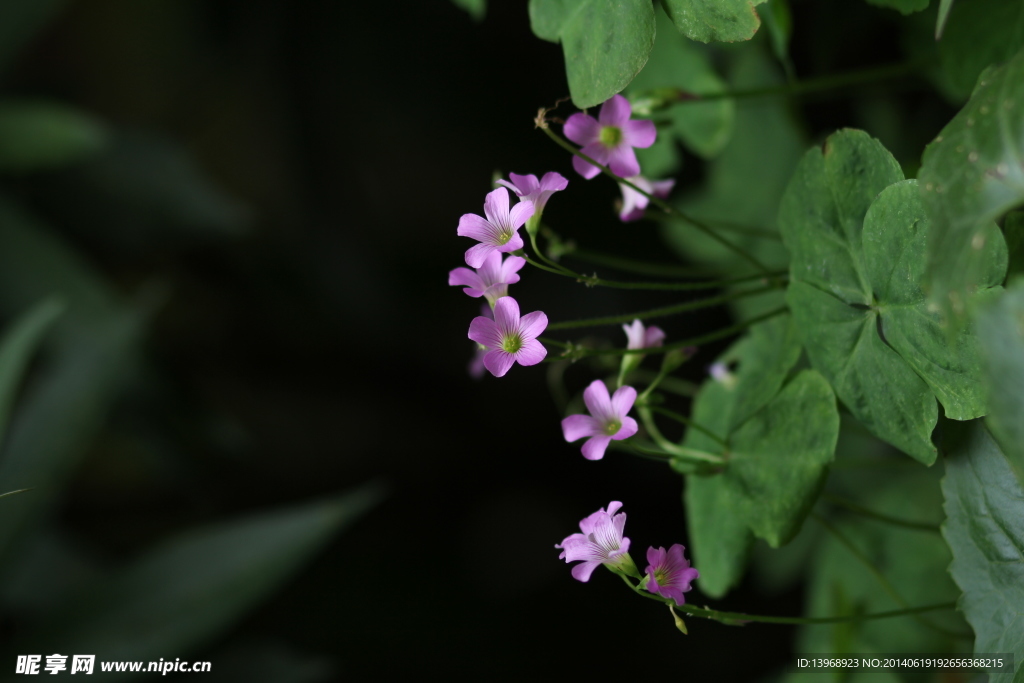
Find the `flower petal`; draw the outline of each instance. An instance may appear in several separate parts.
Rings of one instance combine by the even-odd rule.
[[[470,266],[474,268],[479,268],[485,261],[488,255],[499,248],[491,244],[481,243],[472,247],[465,252],[465,262]]]
[[[635,154],[632,148],[625,144],[621,144],[610,150],[608,164],[613,173],[621,177],[628,177],[638,175],[640,171],[640,167]]]
[[[506,223],[509,215],[509,202],[508,191],[504,187],[500,187],[486,194],[484,205],[485,216],[490,223],[497,225],[501,225]]]
[[[617,94],[602,104],[597,121],[603,126],[614,126],[621,127],[629,121],[631,114],[631,106],[628,100],[621,95]]]
[[[657,181],[651,181],[652,189],[652,194],[663,199],[669,195],[675,184],[675,179],[667,179],[669,180]]]
[[[627,325],[623,323],[622,327],[627,337],[627,349],[630,350],[644,348],[643,345],[645,329],[642,323],[639,319],[634,319],[634,321]]]
[[[487,286],[476,272],[467,268],[462,267],[451,270],[449,274],[448,283],[451,286],[465,286],[464,292],[472,297],[478,297],[482,295]]]
[[[611,440],[610,436],[594,436],[584,443],[582,449],[582,453],[585,458],[589,460],[599,460],[603,458],[607,447]]]
[[[635,402],[637,395],[636,390],[630,386],[623,386],[615,391],[614,395],[610,398],[611,409],[615,417],[620,420],[625,417]]]
[[[540,311],[535,311],[524,316],[520,319],[519,328],[524,341],[534,340],[545,330],[549,322],[546,314]]]
[[[599,422],[589,415],[575,414],[563,419],[561,423],[564,438],[568,442],[574,442],[583,437],[596,436],[601,434],[601,426]]]
[[[594,570],[603,563],[599,561],[589,561],[574,566],[571,571],[572,576],[577,580],[583,582],[588,582]]]
[[[484,367],[496,377],[501,377],[505,375],[514,363],[514,359],[513,355],[499,349],[490,351],[484,356]],[[509,297],[504,297],[501,301]]]
[[[584,401],[590,413],[601,422],[604,423],[615,417],[607,388],[602,380],[594,380],[583,392]]]
[[[520,314],[520,309],[516,300],[509,295],[498,300],[494,307],[494,319],[499,331],[501,335],[514,334],[519,332]]]
[[[495,243],[497,239],[498,230],[489,222],[479,215],[473,214],[464,214],[460,219],[457,231],[458,236],[463,236],[472,238],[485,243]]]
[[[653,121],[647,120],[630,120],[621,125],[621,129],[624,143],[632,147],[645,148],[650,147],[656,140],[657,134],[656,127]]]
[[[517,229],[523,225],[535,212],[535,207],[532,201],[524,200],[515,205],[509,213],[509,223],[512,228]]]
[[[560,174],[552,171],[545,174],[539,184],[539,189],[548,192],[561,191],[566,189],[568,184],[568,180]]]
[[[468,333],[468,338],[491,349],[501,348],[501,338],[499,329],[494,321],[482,316],[478,316],[472,320]]]
[[[523,248],[524,242],[517,230],[507,244],[497,248],[499,252],[505,253],[512,252]]]
[[[574,156],[572,161],[574,170],[586,179],[591,179],[599,174],[600,170],[599,168],[577,156]]]
[[[520,276],[516,273],[524,267],[526,262],[526,258],[515,256],[508,256],[501,265],[500,274],[500,281],[509,284],[515,284],[520,280]]]
[[[652,326],[646,330],[644,337],[644,348],[662,347],[666,334],[662,329],[656,326]]]
[[[540,187],[537,177],[532,174],[522,175],[514,173],[509,173],[509,176],[515,186],[516,191],[519,196],[523,196],[531,194]]]
[[[534,339],[530,340],[526,340],[521,348],[515,354],[515,359],[520,365],[527,366],[535,365],[543,361],[547,354],[547,349],[538,341]]]
[[[636,434],[638,430],[638,423],[632,418],[627,416],[622,418],[621,422],[621,426],[617,433],[610,438],[615,440],[623,440]]]
[[[601,125],[592,117],[583,113],[575,113],[569,117],[563,127],[563,134],[570,140],[579,145],[585,145],[595,141],[599,138]]]

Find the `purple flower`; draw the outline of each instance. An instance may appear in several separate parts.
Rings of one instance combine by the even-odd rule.
[[[509,256],[503,260],[501,253],[497,251],[493,251],[486,256],[482,265],[474,271],[464,267],[453,269],[449,274],[448,284],[454,286],[465,286],[464,292],[471,297],[486,296],[489,303],[493,306],[497,299],[506,296],[508,292],[508,285],[518,282],[520,278],[517,272],[527,263],[523,257]]]
[[[536,214],[540,214],[544,209],[549,198],[554,192],[566,189],[568,182],[562,175],[556,172],[547,172],[539,182],[534,174],[522,175],[512,173],[508,174],[512,182],[500,180],[496,183],[514,191],[521,201],[531,201],[534,205]]]
[[[727,363],[720,361],[714,363],[710,366],[708,371],[710,376],[717,382],[723,385],[728,389],[732,389],[738,381],[735,375],[731,372]]]
[[[474,343],[475,350],[467,369],[471,379],[478,380],[482,379],[485,372],[484,359],[488,350],[487,348],[478,343]],[[493,312],[490,306],[486,304],[481,304],[481,315],[489,319],[493,320]]]
[[[542,312],[532,312],[520,318],[520,309],[518,303],[509,295],[497,300],[494,309],[494,321],[482,316],[472,321],[468,334],[469,338],[489,349],[483,360],[485,368],[497,377],[504,377],[515,361],[524,366],[536,365],[544,359],[547,352],[544,346],[536,339],[548,325],[547,316]]]
[[[521,201],[509,211],[508,191],[503,186],[487,194],[484,204],[485,219],[475,214],[464,214],[460,219],[457,234],[478,240],[481,243],[472,247],[465,253],[466,264],[477,269],[483,264],[487,256],[494,252],[508,253],[523,247],[523,241],[517,231],[534,213],[534,207],[531,201]]]
[[[622,325],[623,329],[627,336],[628,340],[627,349],[631,350],[656,347],[661,347],[666,335],[658,326],[652,326],[646,329],[639,319],[635,319],[630,325]]]
[[[635,566],[627,552],[631,541],[622,535],[626,518],[625,513],[614,514],[623,506],[620,501],[613,501],[609,504],[607,512],[602,508],[579,522],[582,533],[575,533],[567,537],[554,547],[562,549],[558,559],[565,559],[567,563],[575,561],[583,561],[571,569],[572,577],[582,582],[587,582],[597,565],[606,564],[624,571],[635,570]]]
[[[570,443],[584,437],[591,437],[582,446],[582,453],[588,460],[600,460],[611,440],[622,440],[635,434],[638,429],[636,421],[627,415],[637,396],[636,390],[629,386],[621,386],[610,398],[608,390],[603,381],[595,379],[584,392],[584,401],[591,415],[573,414],[562,420],[563,437]]]
[[[619,183],[623,195],[622,204],[619,214],[620,219],[624,222],[629,222],[641,219],[649,203],[649,198],[632,188],[622,183]],[[668,196],[675,184],[675,180],[650,181],[640,175],[625,179],[650,194],[663,199]]]
[[[650,592],[674,600],[677,605],[683,605],[685,601],[683,593],[691,590],[691,583],[699,577],[699,572],[691,567],[689,562],[684,556],[684,546],[675,543],[667,552],[662,548],[650,547],[647,551],[647,558],[649,565],[645,571],[648,578],[645,588]]]
[[[648,120],[630,120],[631,107],[627,99],[620,95],[615,95],[602,105],[597,121],[585,113],[574,113],[566,122],[563,129],[565,136],[582,147],[581,152],[603,165],[608,165],[613,173],[621,177],[631,177],[640,174],[640,167],[632,147],[649,148],[656,140],[656,129],[654,123]],[[585,178],[590,179],[599,173],[601,169],[575,155],[573,161],[574,169]]]

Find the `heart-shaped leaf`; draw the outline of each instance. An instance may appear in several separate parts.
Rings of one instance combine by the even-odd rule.
[[[760,26],[760,19],[755,7],[766,0],[662,0],[663,6],[680,32],[691,39],[707,43],[712,41],[727,42],[745,41],[751,39]]]

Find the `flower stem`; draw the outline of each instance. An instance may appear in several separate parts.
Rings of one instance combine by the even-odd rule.
[[[733,90],[728,90],[700,95],[680,91],[679,105],[725,99],[745,99],[779,95],[795,96],[881,81],[894,79],[913,74],[924,66],[926,62],[917,61],[898,64],[893,64],[831,75],[782,85]]]
[[[527,262],[534,266],[553,273],[573,278],[590,287],[595,286],[601,286],[620,289],[678,291],[690,291],[710,289],[715,289],[757,280],[768,282],[771,277],[775,287],[783,279],[787,279],[787,271],[775,271],[766,275],[758,274],[732,278],[699,282],[626,282],[607,280],[578,273],[560,265],[552,267],[534,261],[530,257],[526,257]]]
[[[716,271],[664,263],[653,263],[578,249],[566,252],[566,256],[595,265],[607,267],[622,271],[657,277],[707,277],[713,275]],[[763,277],[763,274],[755,274],[751,279]]]
[[[664,211],[689,223],[713,239],[743,258],[766,274],[772,272],[762,262],[746,250],[720,235],[713,229],[704,223],[683,213],[664,200],[651,194],[629,181],[616,175],[606,166],[598,163],[593,159],[576,148],[552,130],[543,116],[537,116],[536,123],[546,135],[566,150],[592,164],[614,180],[629,187],[648,198],[650,202]]]
[[[671,455],[676,459],[719,465],[725,464],[725,460],[722,456],[695,449],[683,447],[671,442],[662,435],[655,424],[649,406],[637,406],[637,410],[651,439],[663,450]]]
[[[654,412],[675,420],[688,427],[701,432],[727,449],[728,445],[725,440],[718,436],[710,430],[690,419],[682,415],[657,406],[651,406],[650,409]]]
[[[622,573],[617,573],[632,590],[643,597],[674,606],[678,610],[692,616],[701,617],[723,622],[749,622],[800,625],[829,624],[856,622],[905,616],[912,616],[931,611],[956,609],[956,602],[939,603],[883,612],[825,617],[787,617],[760,615],[714,610],[707,608],[701,608],[686,604],[676,606],[674,600],[650,593],[630,581]]]
[[[939,525],[927,523],[910,521],[891,516],[868,509],[846,499],[827,493],[822,495],[822,500],[865,517],[893,525],[915,530],[940,533]]]
[[[667,316],[715,306],[738,299],[761,294],[771,291],[777,288],[773,283],[758,288],[728,293],[719,296],[691,301],[641,312],[612,316],[554,323],[549,325],[547,329],[552,330],[608,325],[630,322],[635,319],[644,319]],[[653,349],[641,349],[651,351]]]

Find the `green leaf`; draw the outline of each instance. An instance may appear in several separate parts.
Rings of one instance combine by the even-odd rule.
[[[694,566],[700,567],[701,576],[699,586],[701,591],[713,598],[720,598],[739,582],[744,572],[753,537],[744,517],[739,513],[740,505],[732,489],[722,476],[686,476],[684,503]],[[693,420],[722,437],[726,434],[728,416],[735,401],[736,393],[715,381],[704,382],[695,400],[692,415]],[[684,446],[709,452],[721,452],[720,444],[698,430],[688,429]]]
[[[888,8],[899,11],[901,14],[906,15],[921,11],[927,8],[929,4],[929,0],[868,0],[869,4]]]
[[[12,404],[17,389],[34,352],[53,322],[60,314],[63,307],[58,299],[51,298],[40,302],[18,319],[0,340],[0,444],[3,443]]]
[[[725,91],[727,85],[715,72],[703,48],[677,33],[665,15],[660,13],[657,22],[657,38],[647,64],[630,85],[629,92],[633,94],[665,88],[675,88],[688,93],[708,94]],[[686,102],[672,106],[666,111],[672,123],[671,130],[659,130],[659,140],[676,137],[693,152],[705,158],[712,158],[721,152],[731,137],[735,108],[734,102],[728,98],[704,102]],[[644,173],[647,178],[656,177],[645,165]]]
[[[789,56],[789,47],[793,30],[793,24],[792,13],[787,0],[768,0],[762,13],[765,25],[768,30],[773,54],[777,60],[787,68],[790,74],[792,66]]]
[[[1011,59],[1024,45],[1024,3],[1001,0],[972,0],[957,3],[948,10],[948,25],[938,46],[943,69],[946,73],[952,86],[964,97],[970,94],[983,70],[992,65]]]
[[[487,6],[487,0],[451,0],[454,4],[467,12],[474,20],[478,22],[482,21],[485,15]]]
[[[540,38],[562,44],[570,92],[574,104],[581,109],[600,104],[625,88],[646,63],[655,39],[655,16],[650,0],[530,0],[529,9],[532,31]]]
[[[276,510],[201,528],[166,541],[120,571],[85,588],[77,599],[71,599],[37,635],[27,637],[17,646],[32,651],[41,647],[98,653],[105,659],[152,660],[169,653],[184,654],[218,635],[290,577],[337,533],[378,503],[383,494],[378,486],[367,486],[334,499],[287,509]]]
[[[0,172],[18,174],[56,168],[74,163],[96,153],[104,147],[108,137],[106,128],[93,118],[76,109],[55,103],[28,101],[7,101],[0,104]]]
[[[728,452],[716,441],[698,430],[688,430],[684,443],[686,447],[724,455],[730,462],[722,473],[711,476],[688,476],[685,497],[689,530],[695,561],[702,568],[701,590],[719,598],[740,580],[754,534],[777,547],[794,536],[815,498],[835,449],[839,421],[831,388],[818,373],[805,370],[780,391],[785,377],[800,356],[789,319],[775,319],[752,328],[752,333],[724,353],[719,360],[739,359],[735,385],[729,387],[715,380],[704,383],[693,408],[693,420],[729,441]]]
[[[1024,201],[1024,169],[1020,161],[1024,154],[1024,57],[1023,50],[1008,64],[983,74],[971,99],[925,150],[919,177],[923,202],[933,225],[929,254],[928,286],[932,300],[956,326],[965,319],[967,294],[987,280],[992,265],[985,251],[987,226],[1003,213]],[[1024,17],[1024,3],[1003,3],[1005,7],[1018,4]],[[974,1],[956,6],[975,6]]]
[[[1008,290],[978,316],[977,325],[985,356],[988,383],[991,393],[991,411],[987,419],[987,425],[1002,447],[1020,483],[1024,487],[1024,279],[1018,279]]]
[[[723,42],[746,41],[753,37],[760,25],[760,19],[755,7],[766,0],[662,0],[663,6],[680,33],[691,39],[706,43],[714,41]]]
[[[986,410],[977,340],[971,327],[963,328],[951,343],[941,325],[940,315],[930,307],[921,285],[931,225],[920,199],[916,180],[903,181],[897,164],[880,143],[861,132],[846,130],[829,137],[824,152],[813,148],[805,156],[785,193],[779,218],[786,244],[792,252],[791,282],[787,297],[813,365],[829,379],[841,400],[869,430],[926,464],[934,462],[936,451],[929,438],[938,416],[933,396],[941,402],[948,417],[961,420],[982,416]],[[1005,243],[993,224],[987,227],[982,250],[988,259],[983,284],[990,287],[1001,281],[1006,260]]]
[[[0,71],[6,70],[14,58],[35,36],[66,4],[66,0],[4,0],[0,5]]]
[[[958,606],[975,631],[975,653],[1013,653],[1018,676],[1009,673],[989,674],[991,683],[1018,682],[1024,675],[1024,580],[1024,527],[1021,523],[1021,511],[1024,507],[1024,489],[1014,476],[1005,457],[980,421],[967,424],[951,424],[943,440],[944,449],[948,454],[942,488],[947,519],[942,532],[954,556],[949,571],[962,593]]]

